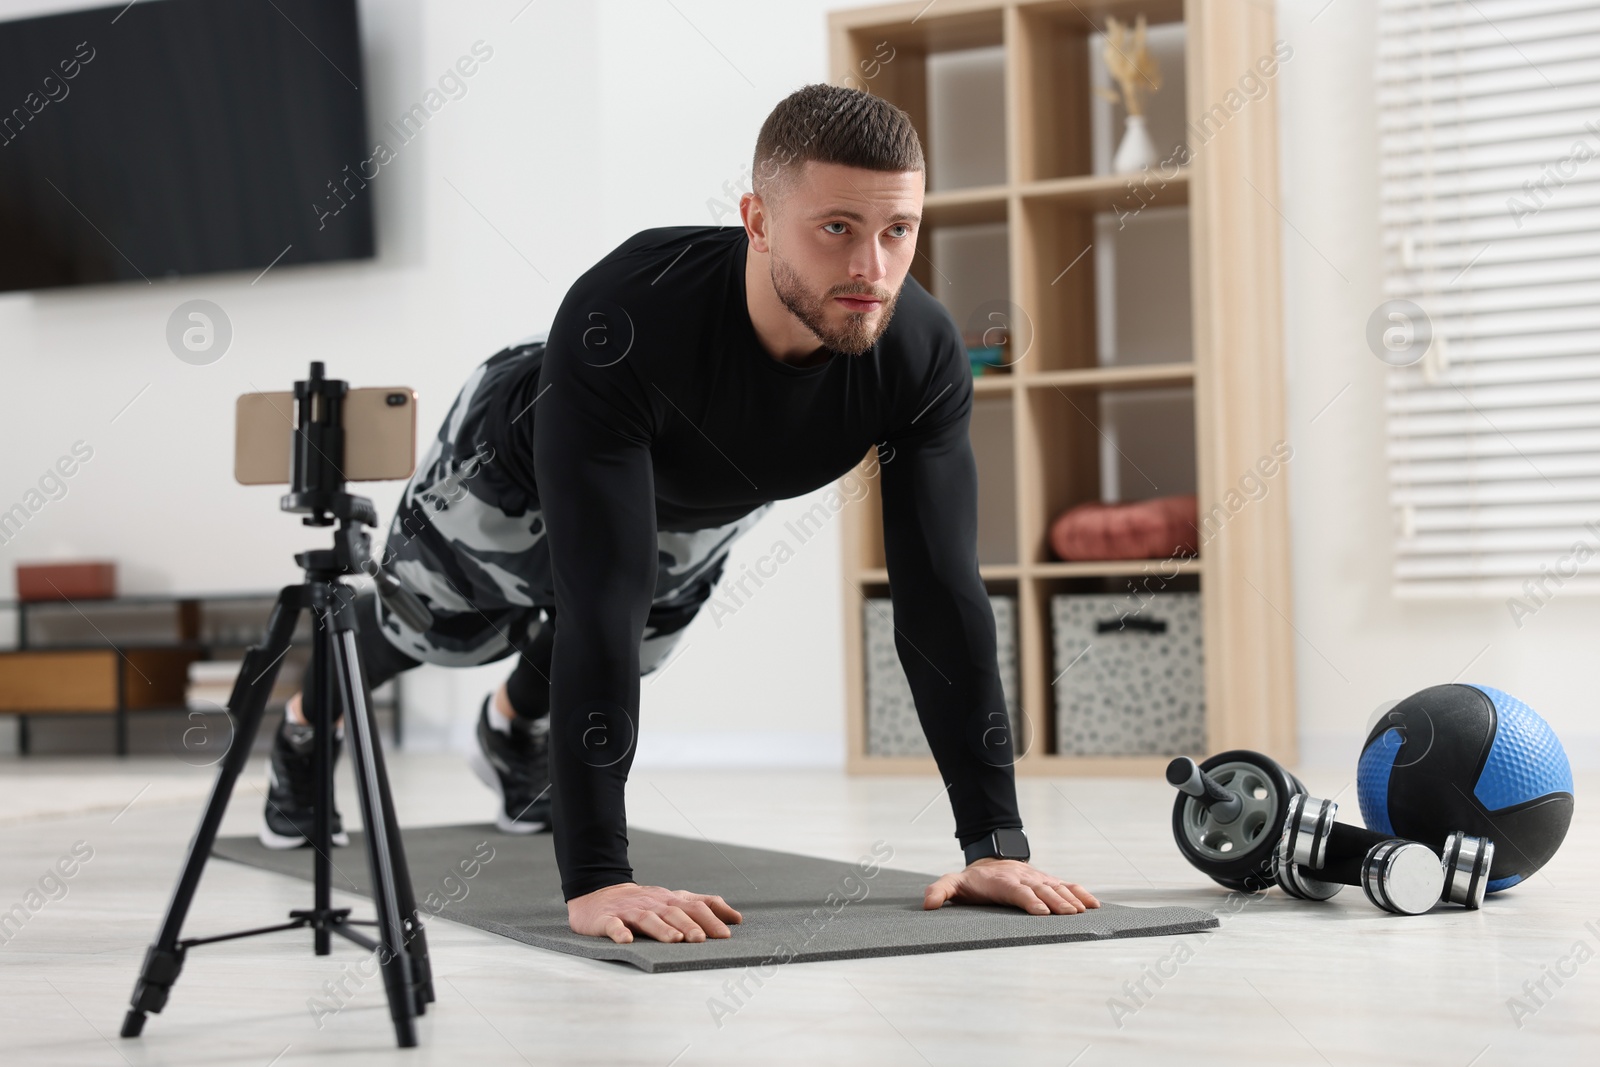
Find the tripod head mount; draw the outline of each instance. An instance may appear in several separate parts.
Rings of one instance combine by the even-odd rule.
[[[425,631],[432,626],[433,617],[421,600],[370,556],[370,537],[365,528],[378,526],[378,516],[370,499],[346,492],[343,402],[349,388],[347,381],[326,378],[324,362],[312,361],[309,379],[294,382],[296,416],[290,468],[291,490],[280,498],[281,511],[304,514],[303,525],[328,526],[338,523],[333,548],[299,553],[296,558],[308,570],[332,576],[362,572],[370,576],[387,606],[416,631]]]

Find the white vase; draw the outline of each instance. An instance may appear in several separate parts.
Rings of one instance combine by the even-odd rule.
[[[1126,127],[1124,135],[1112,161],[1113,171],[1120,174],[1136,173],[1156,164],[1157,158],[1155,146],[1151,139],[1143,116],[1129,115],[1126,119]]]

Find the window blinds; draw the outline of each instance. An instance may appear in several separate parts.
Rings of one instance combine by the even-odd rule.
[[[1401,596],[1505,596],[1515,615],[1535,609],[1560,590],[1600,591],[1600,5],[1592,0],[1380,0],[1377,82],[1380,132],[1380,211],[1386,302],[1369,325],[1369,344],[1392,365],[1386,400],[1387,452],[1396,533],[1394,587]]]

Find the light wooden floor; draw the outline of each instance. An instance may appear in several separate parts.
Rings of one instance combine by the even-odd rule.
[[[1536,1065],[1593,1062],[1600,970],[1598,826],[1582,801],[1600,782],[1581,777],[1579,816],[1561,854],[1527,887],[1494,900],[1480,913],[1444,909],[1424,917],[1385,916],[1352,888],[1325,906],[1291,901],[1276,891],[1229,912],[1227,894],[1183,863],[1169,837],[1170,793],[1159,781],[1022,779],[1018,784],[1038,864],[1123,904],[1180,903],[1223,910],[1216,934],[782,966],[719,1029],[707,1006],[734,971],[657,975],[541,951],[438,919],[429,928],[438,999],[420,1024],[421,1048],[396,1051],[378,978],[357,987],[345,1008],[317,1025],[307,1001],[363,955],[351,945],[318,959],[302,934],[283,934],[194,949],[168,1006],[135,1042],[115,1036],[140,961],[160,917],[213,774],[168,759],[7,760],[0,764],[0,910],[10,909],[76,841],[87,842],[94,856],[0,951],[0,1063],[33,1065],[556,1064],[852,1064],[891,1065],[1172,1063]],[[957,863],[948,809],[933,779],[853,779],[831,772],[637,772],[630,784],[630,811],[637,827],[855,860],[880,838],[893,845],[895,866],[939,873]],[[305,883],[217,861],[208,866],[187,935],[269,923],[310,902]],[[390,763],[401,819],[411,825],[487,818],[492,802],[456,756],[393,756]],[[225,832],[253,832],[265,771],[255,765],[229,813]],[[1348,819],[1357,822],[1353,786],[1342,771],[1301,771],[1313,794],[1338,795]]]

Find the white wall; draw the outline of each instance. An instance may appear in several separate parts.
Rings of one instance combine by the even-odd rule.
[[[253,285],[254,273],[0,296],[0,498],[9,506],[79,437],[95,455],[0,554],[0,595],[10,595],[17,560],[115,557],[124,592],[266,589],[299,579],[292,553],[328,539],[276,510],[277,488],[234,485],[230,466],[233,397],[252,388],[284,388],[316,358],[354,384],[410,384],[420,392],[420,422],[431,435],[471,368],[504,345],[547,325],[570,281],[637,229],[658,225],[737,222],[736,215],[712,219],[707,200],[738,201],[723,184],[745,185],[758,127],[777,100],[802,84],[826,79],[825,4],[624,0],[596,3],[508,0],[471,5],[432,0],[366,0],[362,5],[372,128],[404,113],[478,39],[494,49],[461,98],[448,102],[372,183],[381,252],[376,262],[275,269]],[[734,619],[695,621],[676,660],[644,682],[640,763],[737,759],[784,763],[842,763],[843,696],[837,529],[829,529],[804,546]],[[464,745],[480,698],[511,669],[507,661],[467,672],[424,667],[407,675],[408,745]],[[195,297],[217,302],[233,321],[233,347],[218,363],[196,368],[176,360],[163,341],[166,318],[177,304]],[[783,503],[734,550],[729,573],[770,549],[784,522],[810,502]],[[0,0],[0,19],[98,4]],[[401,486],[365,484],[386,523]],[[0,746],[11,742],[10,720],[0,727]]]
[[[1290,441],[1296,448],[1290,471],[1299,706],[1304,759],[1351,768],[1368,717],[1379,704],[1434,684],[1456,681],[1493,685],[1524,699],[1553,724],[1575,764],[1600,765],[1600,733],[1592,668],[1600,624],[1595,597],[1561,593],[1519,629],[1503,600],[1397,601],[1390,592],[1393,517],[1387,501],[1383,447],[1384,366],[1363,341],[1366,319],[1382,300],[1377,197],[1377,143],[1374,77],[1375,0],[1283,0],[1279,6],[1279,34],[1295,48],[1278,81],[1283,168],[1280,208],[1290,224],[1283,232]]]

